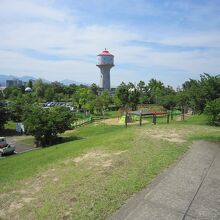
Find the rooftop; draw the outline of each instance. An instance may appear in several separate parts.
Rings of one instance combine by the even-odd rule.
[[[110,52],[106,50],[106,47],[104,51],[103,51],[99,54],[97,55],[100,56],[113,56],[113,55],[109,53]]]

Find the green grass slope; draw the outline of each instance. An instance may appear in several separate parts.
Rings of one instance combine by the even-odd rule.
[[[67,142],[47,148],[35,150],[30,152],[5,158],[0,160],[0,184],[1,188],[0,203],[0,218],[9,219],[104,219],[116,210],[134,193],[140,190],[148,184],[158,174],[181,156],[188,148],[194,139],[214,140],[218,142],[220,134],[220,128],[206,126],[204,116],[194,116],[183,122],[177,122],[173,121],[168,126],[163,118],[159,119],[159,123],[155,126],[150,123],[143,126],[133,125],[129,125],[127,129],[122,126],[115,126],[91,124],[73,131],[66,132],[64,135]]]

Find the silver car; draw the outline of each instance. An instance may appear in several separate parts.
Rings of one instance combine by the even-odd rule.
[[[4,137],[0,137],[0,156],[5,155],[13,154],[15,151],[15,146],[7,143],[6,138]]]

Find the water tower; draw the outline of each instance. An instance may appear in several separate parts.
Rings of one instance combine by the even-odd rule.
[[[105,49],[103,52],[98,55],[97,56],[97,65],[100,69],[101,73],[100,80],[100,86],[101,88],[109,90],[110,88],[110,70],[114,65],[114,56],[111,54]]]

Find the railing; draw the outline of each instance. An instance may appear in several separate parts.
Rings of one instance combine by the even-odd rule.
[[[92,117],[87,117],[89,118],[80,119],[71,124],[72,128],[74,128],[82,126],[82,125],[91,123],[93,121]]]

